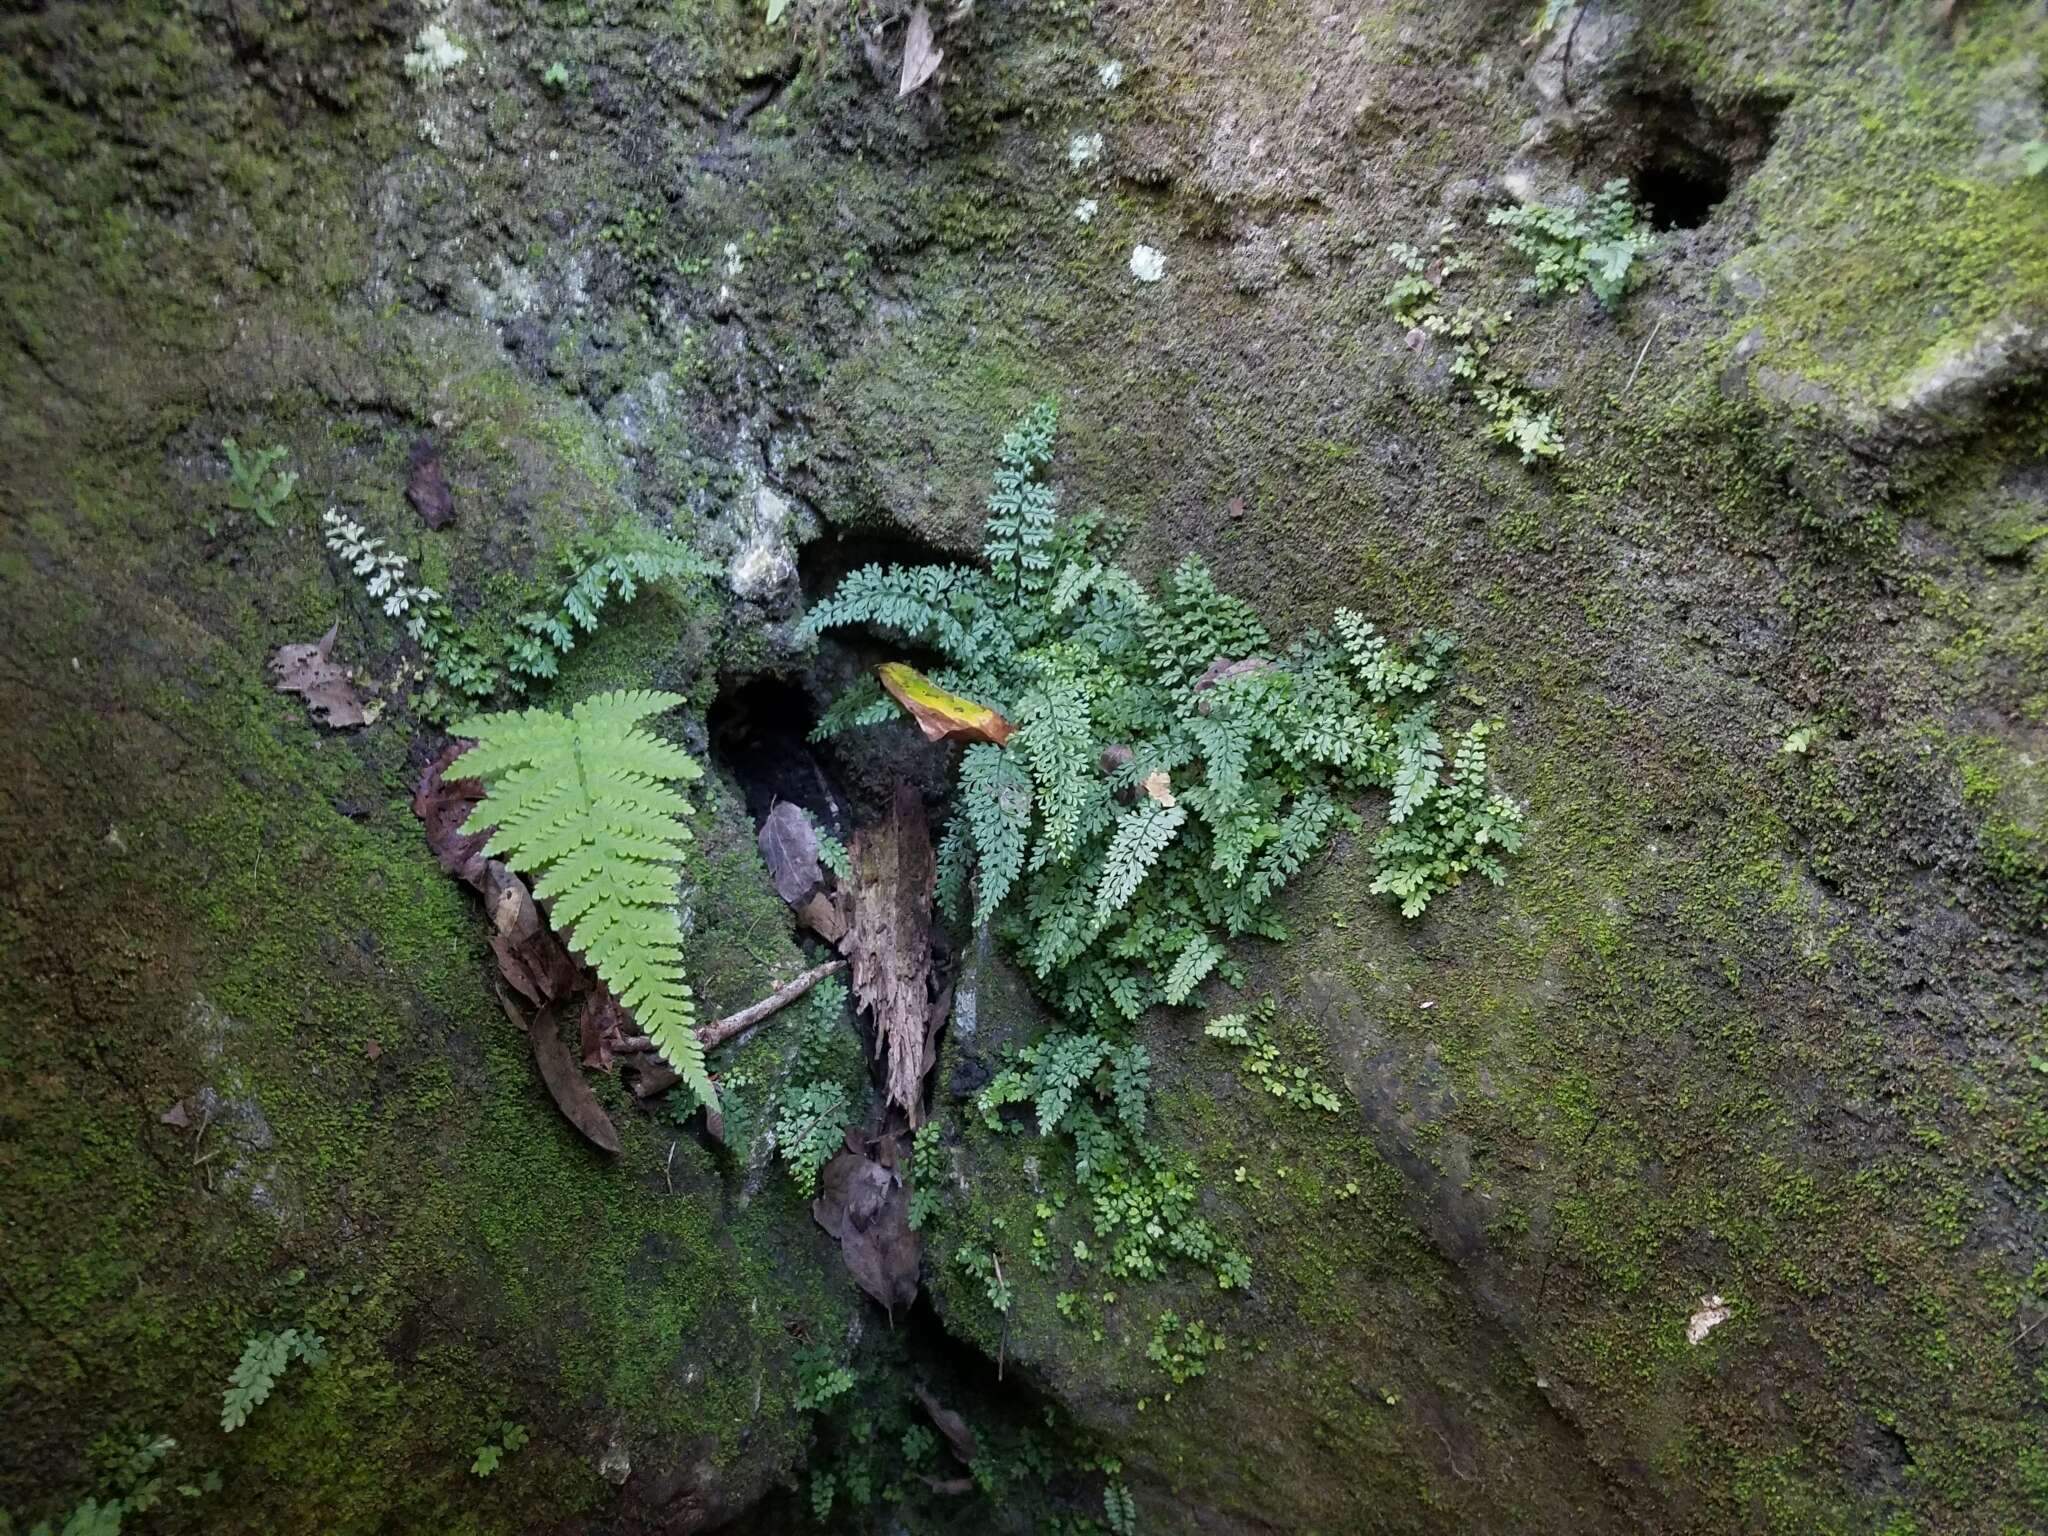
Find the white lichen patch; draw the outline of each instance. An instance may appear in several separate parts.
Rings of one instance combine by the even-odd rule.
[[[791,534],[792,506],[787,499],[763,484],[755,489],[749,516],[744,520],[739,543],[727,566],[727,581],[736,595],[750,601],[766,601],[794,587],[797,574],[795,542]]]
[[[1105,142],[1102,134],[1098,131],[1075,135],[1069,140],[1068,155],[1070,168],[1078,170],[1094,163],[1101,158]]]
[[[1688,1344],[1696,1346],[1703,1342],[1713,1330],[1729,1320],[1733,1311],[1717,1293],[1700,1297],[1697,1308],[1689,1319],[1686,1332]]]
[[[1133,250],[1129,264],[1131,275],[1140,282],[1149,284],[1161,281],[1166,273],[1166,258],[1163,252],[1147,244],[1139,244]]]
[[[1123,82],[1125,70],[1123,63],[1119,60],[1112,59],[1104,63],[1098,71],[1098,80],[1101,88],[1107,91],[1116,89]]]
[[[432,85],[468,60],[468,50],[451,36],[439,22],[431,22],[423,27],[415,39],[413,49],[403,56],[403,68],[409,78],[421,85]]]
[[[1076,204],[1071,214],[1075,221],[1084,225],[1092,223],[1099,210],[1098,200],[1094,198],[1084,198]]]

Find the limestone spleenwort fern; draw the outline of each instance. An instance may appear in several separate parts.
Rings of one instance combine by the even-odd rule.
[[[1583,211],[1537,203],[1498,208],[1488,213],[1488,225],[1505,230],[1508,245],[1534,262],[1534,274],[1525,284],[1539,296],[1560,292],[1574,294],[1589,288],[1602,305],[1612,310],[1644,273],[1636,260],[1654,247],[1657,238],[1644,225],[1627,180],[1618,178],[1605,183]]]
[[[565,715],[542,709],[482,714],[455,723],[453,733],[476,741],[457,761],[457,772],[482,779],[488,792],[465,823],[465,831],[491,830],[485,849],[536,880],[535,895],[551,904],[551,918],[706,1106],[718,1103],[694,1029],[694,1000],[683,973],[679,914],[682,862],[693,839],[684,819],[694,808],[677,788],[701,777],[701,768],[687,753],[644,728],[641,722],[683,704],[678,694],[635,690],[600,693],[578,703]]]
[[[1521,837],[1522,810],[1489,786],[1490,729],[1482,722],[1451,736],[1433,692],[1453,648],[1448,636],[1427,636],[1409,651],[1356,613],[1339,609],[1333,630],[1278,647],[1247,602],[1219,591],[1198,559],[1183,561],[1156,596],[1109,558],[1094,518],[1060,518],[1043,473],[1052,453],[1055,410],[1041,404],[1004,438],[988,514],[983,566],[869,566],[856,570],[803,620],[808,634],[855,626],[886,630],[945,658],[932,679],[1019,722],[1007,748],[974,744],[961,759],[959,807],[939,848],[941,894],[958,906],[973,875],[975,920],[991,920],[1070,1023],[1100,1027],[1133,1020],[1154,1004],[1185,1005],[1210,975],[1237,976],[1225,943],[1241,935],[1286,936],[1274,898],[1354,815],[1346,801],[1373,788],[1392,791],[1372,885],[1413,918],[1470,872],[1498,883]],[[828,709],[820,734],[889,718],[894,706],[867,682]]]

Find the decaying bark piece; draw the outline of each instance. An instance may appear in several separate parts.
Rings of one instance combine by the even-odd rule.
[[[936,876],[935,860],[921,798],[908,784],[898,784],[886,819],[857,833],[849,851],[852,865],[852,920],[844,947],[852,963],[852,984],[856,1000],[872,1015],[876,1056],[886,1058],[885,1087],[888,1102],[902,1111],[912,1129],[923,1123],[922,1081],[931,1063],[926,1049],[932,908]]]

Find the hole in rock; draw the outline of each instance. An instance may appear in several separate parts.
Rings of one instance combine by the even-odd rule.
[[[800,582],[807,607],[831,593],[850,572],[867,565],[921,566],[950,563],[960,558],[913,538],[876,533],[830,531],[805,546],[800,557]]]
[[[1637,199],[1646,206],[1652,228],[1661,231],[1693,229],[1705,223],[1730,190],[1730,172],[1726,163],[1710,155],[1700,155],[1691,163],[1673,159],[1650,165],[1637,174],[1635,188]]]
[[[1767,156],[1787,98],[1754,96],[1727,103],[1707,103],[1688,91],[1644,91],[1625,98],[1616,107],[1618,160],[1656,231],[1690,230],[1701,227]]]
[[[776,800],[788,800],[805,808],[837,836],[848,833],[846,805],[826,758],[807,738],[817,719],[817,710],[802,683],[783,677],[761,675],[723,693],[710,710],[707,722],[711,756],[741,788],[748,811],[757,824],[765,819]]]

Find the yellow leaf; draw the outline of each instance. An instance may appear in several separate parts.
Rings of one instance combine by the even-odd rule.
[[[920,672],[904,663],[888,663],[877,668],[883,687],[915,719],[926,738],[933,741],[985,742],[1002,747],[1015,730],[1014,726],[998,712],[982,704],[944,690]]]

